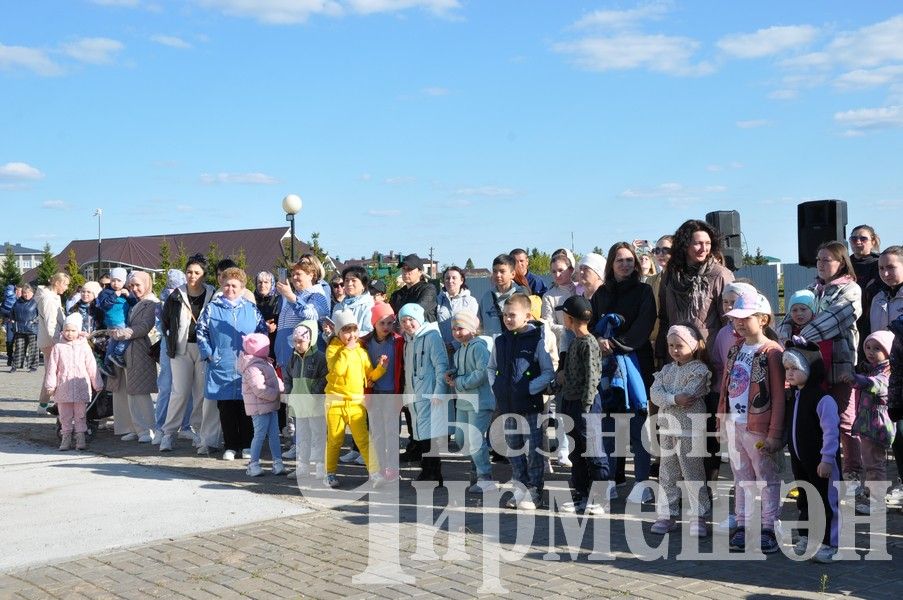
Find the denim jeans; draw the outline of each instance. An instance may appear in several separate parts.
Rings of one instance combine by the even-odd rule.
[[[263,447],[264,439],[268,438],[270,451],[274,462],[281,462],[281,451],[279,438],[278,415],[276,411],[260,415],[254,415],[251,417],[254,430],[251,445],[251,463],[258,463],[260,459],[261,453]]]
[[[109,365],[110,358],[114,356],[122,360],[126,350],[131,340],[115,340],[111,337],[108,342],[105,354],[105,362]],[[123,327],[112,327],[111,330],[125,329]]]
[[[494,410],[474,410],[465,403],[459,403],[456,412],[456,421],[461,424],[469,426],[464,428],[458,427],[455,432],[455,438],[461,446],[470,456],[477,479],[491,480],[492,475],[489,448],[486,442],[485,435],[491,424]]]
[[[584,412],[583,405],[579,402],[562,402],[561,411],[573,421],[573,427],[570,434],[574,442],[570,449],[569,459],[572,463],[570,481],[574,501],[588,498],[592,482],[608,480],[610,471],[608,459],[601,450],[600,436],[601,430],[599,420],[601,416],[601,402],[597,393],[589,413]]]
[[[649,477],[651,457],[647,449],[642,442],[642,436],[648,414],[644,411],[635,412],[629,422],[630,434],[630,448],[634,458],[634,473],[636,482],[646,481]],[[618,474],[623,474],[626,457],[615,457],[615,437],[609,435],[603,438],[605,451],[608,455],[610,479],[619,480]],[[612,434],[615,430],[615,418],[608,413],[602,417],[602,432]]]
[[[509,451],[509,460],[512,470],[512,478],[526,486],[534,495],[543,493],[545,458],[540,452],[542,446],[542,435],[543,431],[538,425],[540,413],[529,413],[523,416],[529,427],[528,433],[506,433],[506,441]],[[517,421],[511,416],[505,416],[505,429],[515,429]],[[514,451],[517,455],[512,456],[510,451]],[[519,452],[524,448],[525,452]]]

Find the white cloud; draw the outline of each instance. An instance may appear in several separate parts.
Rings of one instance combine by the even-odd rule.
[[[885,107],[857,109],[834,113],[834,119],[837,123],[850,128],[843,134],[850,138],[866,131],[903,127],[903,106],[889,106]]]
[[[797,90],[789,89],[778,89],[768,94],[768,98],[778,100],[790,100],[795,99],[799,96],[799,92]]]
[[[795,26],[776,26],[760,29],[753,33],[728,35],[718,40],[717,45],[720,49],[732,56],[740,58],[759,58],[781,53],[811,43],[818,34],[818,28],[808,25],[799,25]]]
[[[421,91],[424,95],[436,97],[441,96],[447,96],[450,92],[447,88],[436,86],[431,86],[422,89]]]
[[[313,16],[341,17],[349,14],[366,15],[398,12],[414,9],[422,9],[439,16],[446,16],[461,7],[459,0],[194,0],[199,4],[231,16],[251,18],[265,24],[285,25],[303,23]]]
[[[713,72],[714,66],[704,62],[693,64],[692,59],[700,45],[698,41],[689,38],[663,35],[629,34],[620,34],[609,37],[589,37],[574,41],[555,44],[552,49],[560,53],[571,55],[575,64],[584,69],[595,71],[626,70],[639,68],[671,75],[682,76],[705,75]]]
[[[903,80],[903,65],[889,65],[873,69],[859,69],[842,74],[834,80],[834,86],[839,89],[846,90],[854,90],[885,86]]]
[[[192,45],[179,37],[166,35],[155,35],[150,37],[150,40],[156,43],[173,48],[180,49],[188,49],[192,48]]]
[[[21,46],[8,46],[0,43],[0,70],[12,70],[18,68],[29,70],[39,75],[49,76],[62,74],[62,69],[48,57],[47,53],[43,50]]]
[[[887,20],[849,32],[844,32],[836,36],[828,46],[827,51],[835,60],[843,64],[862,67],[873,67],[890,62],[903,61],[903,46],[900,42],[903,37],[903,15],[898,15]]]
[[[722,185],[714,185],[702,187],[689,187],[677,182],[668,182],[651,187],[629,188],[621,193],[620,197],[635,199],[663,199],[675,202],[695,202],[701,200],[702,196],[709,194],[720,194],[726,192],[728,188]]]
[[[403,185],[412,183],[416,181],[416,178],[412,176],[400,176],[396,177],[385,178],[384,182],[389,185]]]
[[[589,13],[574,24],[575,28],[599,27],[604,28],[627,28],[647,20],[658,20],[665,16],[671,9],[673,3],[661,1],[647,3],[636,8],[624,10],[600,10]]]
[[[742,129],[746,129],[757,128],[769,125],[770,121],[763,119],[753,119],[749,120],[741,120],[736,122],[736,126]]]
[[[513,189],[507,187],[485,186],[479,186],[475,187],[467,187],[454,190],[453,196],[473,197],[477,196],[493,198],[500,198],[516,196],[517,192]]]
[[[393,209],[373,209],[369,210],[365,213],[369,216],[386,218],[387,217],[397,217],[401,215],[401,211]]]
[[[42,208],[46,209],[57,210],[68,210],[71,206],[66,202],[62,200],[47,200],[42,203]]]
[[[732,161],[726,165],[716,164],[711,164],[706,166],[706,170],[710,172],[721,172],[727,170],[735,170],[742,169],[744,166],[742,162],[736,161]]]
[[[70,43],[63,44],[62,47],[64,53],[78,61],[91,64],[108,64],[112,63],[114,59],[114,55],[121,51],[124,47],[122,43],[112,39],[99,37],[97,38],[82,38]]]
[[[39,233],[32,236],[31,239],[38,240],[49,240],[56,239],[59,235],[55,233]]]
[[[24,162],[9,162],[0,166],[0,179],[27,180],[38,180],[43,178],[44,174],[38,169]]]
[[[358,178],[359,181],[369,182],[372,178],[372,175],[368,173],[362,173]]]
[[[214,174],[205,173],[200,176],[201,183],[209,185],[218,184],[242,184],[265,185],[271,185],[279,183],[279,180],[272,176],[260,172],[234,173],[221,172]]]

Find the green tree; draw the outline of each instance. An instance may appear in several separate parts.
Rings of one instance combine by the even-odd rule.
[[[4,285],[17,285],[21,283],[21,274],[17,265],[15,254],[13,248],[10,244],[6,244],[5,251],[5,255],[0,271],[0,279],[2,279]]]
[[[607,255],[606,254],[604,250],[598,246],[595,246],[592,250],[593,253],[599,254],[603,256]]]
[[[312,252],[321,262],[325,263],[328,258],[328,254],[323,248],[320,244],[320,232],[313,232],[311,235],[310,247]]]
[[[217,280],[216,266],[223,257],[218,245],[216,242],[211,242],[206,256],[208,267],[206,274],[206,282],[218,289],[219,284]]]
[[[745,265],[768,265],[768,260],[763,254],[761,248],[757,247],[755,256],[752,256],[747,253],[744,254],[743,263]]]
[[[67,263],[64,271],[69,275],[70,283],[67,292],[67,296],[73,294],[80,289],[87,279],[81,274],[75,251],[70,248],[67,258]]]
[[[247,270],[247,261],[246,252],[244,248],[240,247],[237,252],[234,259],[239,268],[243,270]]]
[[[37,283],[40,285],[48,285],[52,276],[58,272],[59,272],[59,266],[51,251],[49,242],[44,244],[41,261],[37,268]]]
[[[531,252],[528,255],[528,268],[530,272],[539,275],[544,275],[550,273],[550,265],[551,257],[548,253],[539,251],[537,248],[533,248]]]
[[[166,238],[164,237],[161,242],[159,250],[160,262],[159,267],[164,274],[170,269],[173,268],[170,245]]]
[[[178,247],[178,254],[176,260],[176,265],[179,269],[184,271],[187,266],[188,258],[187,250],[183,242],[179,240]]]
[[[475,267],[473,260],[469,257],[466,261],[464,269],[469,270],[474,269]]]

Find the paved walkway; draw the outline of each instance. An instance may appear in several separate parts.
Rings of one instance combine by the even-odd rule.
[[[407,479],[417,472],[407,469],[396,500],[390,487],[373,495],[368,503],[357,499],[350,486],[364,483],[363,467],[343,468],[343,491],[337,496],[315,485],[299,487],[294,480],[270,475],[252,480],[244,476],[244,464],[196,456],[185,443],[163,457],[154,447],[120,441],[104,428],[81,456],[58,453],[53,418],[35,416],[38,375],[1,370],[0,379],[0,504],[7,508],[25,493],[39,517],[30,514],[31,528],[55,528],[61,538],[80,538],[85,541],[35,559],[41,536],[21,535],[29,520],[12,510],[0,509],[0,532],[14,532],[18,551],[10,558],[8,542],[0,571],[0,598],[380,598],[418,597],[597,598],[820,598],[833,595],[863,598],[899,598],[903,583],[903,517],[897,511],[887,515],[887,531],[871,540],[886,553],[887,560],[851,560],[870,546],[866,527],[844,551],[851,558],[828,566],[796,561],[781,554],[745,561],[728,554],[724,535],[701,541],[699,555],[690,553],[695,541],[672,534],[664,541],[648,532],[650,517],[626,516],[623,498],[612,502],[612,516],[580,520],[541,510],[531,516],[498,508],[505,497],[483,500],[463,492],[464,460],[454,458],[446,463],[446,489],[414,489]],[[77,528],[57,510],[64,502],[47,500],[51,493],[64,495],[78,472],[95,487],[94,506],[108,506],[107,522],[96,519],[91,527]],[[186,481],[204,491],[215,490],[220,498],[213,504],[187,494],[176,501],[196,521],[192,529],[153,532],[146,520],[160,519],[159,507],[172,500],[167,484]],[[64,470],[68,478],[62,490],[44,490],[34,482],[37,470]],[[567,474],[554,474],[548,481],[548,493],[564,498]],[[784,520],[796,518],[793,506],[785,503]],[[112,499],[131,495],[133,501],[124,507]],[[652,559],[657,546],[668,559]],[[497,473],[503,481],[509,473],[497,465]],[[224,494],[233,494],[236,500],[221,502]],[[15,460],[8,457],[10,448],[18,448]]]

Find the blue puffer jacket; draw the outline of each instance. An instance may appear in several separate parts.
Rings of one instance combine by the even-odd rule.
[[[497,406],[488,377],[488,367],[491,356],[489,346],[492,342],[491,338],[481,336],[473,339],[465,345],[460,345],[453,357],[453,366],[456,374],[455,385],[455,390],[459,395],[457,402],[457,408],[467,410],[494,410]],[[474,398],[462,398],[464,394],[477,396]]]
[[[201,313],[196,328],[199,355],[201,359],[207,361],[205,393],[205,397],[212,400],[242,401],[241,376],[237,368],[237,358],[242,349],[242,337],[251,333],[267,333],[267,328],[255,304],[242,297],[231,303],[221,295],[214,298]]]
[[[451,414],[451,403],[446,399],[439,399],[437,404],[433,406],[432,395],[449,394],[444,379],[448,369],[448,355],[436,323],[425,323],[412,337],[405,334],[405,392],[414,427],[414,440],[424,440],[448,435],[448,424]]]
[[[0,316],[9,317],[13,307],[17,300],[15,293],[15,285],[9,283],[5,288],[2,303],[0,306]]]
[[[13,306],[10,317],[16,333],[37,335],[38,331],[38,309],[36,300],[33,298],[27,301],[23,298],[19,298]]]

